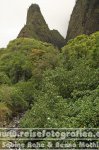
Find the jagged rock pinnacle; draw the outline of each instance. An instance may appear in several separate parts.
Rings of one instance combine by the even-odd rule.
[[[26,24],[22,29],[19,34],[18,37],[23,37],[34,38],[38,40],[46,42],[51,43],[56,46],[60,48],[63,46],[64,46],[65,41],[63,37],[62,37],[58,31],[56,32],[55,30],[54,32],[50,30],[41,12],[40,7],[36,4],[32,4],[29,8],[27,14],[27,19]]]

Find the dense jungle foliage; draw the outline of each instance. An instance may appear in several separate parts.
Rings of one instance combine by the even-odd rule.
[[[13,116],[17,116],[19,113],[24,112],[25,114],[21,119],[20,123],[20,127],[31,127],[35,128],[39,127],[43,128],[44,127],[62,127],[74,127],[78,128],[79,127],[83,128],[84,127],[95,128],[99,127],[99,31],[89,36],[85,35],[78,36],[73,40],[69,41],[62,49],[61,52],[50,44],[44,43],[33,39],[25,38],[19,38],[10,42],[6,48],[0,50],[0,127],[7,126]]]

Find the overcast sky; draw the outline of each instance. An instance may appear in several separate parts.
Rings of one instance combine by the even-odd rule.
[[[70,15],[74,6],[75,2],[75,0],[0,0],[0,47],[5,47],[8,43],[11,40],[16,38],[21,29],[24,25],[26,23],[26,19],[27,11],[28,7],[33,3],[39,4],[40,7],[43,15],[50,29],[57,29],[65,38],[66,34],[66,31],[68,26],[69,18],[70,20]]]

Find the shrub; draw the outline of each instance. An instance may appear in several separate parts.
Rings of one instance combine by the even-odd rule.
[[[11,113],[12,113],[10,109],[7,107],[5,103],[1,103],[0,101],[0,127],[2,127],[6,126],[9,121],[10,116],[11,118]]]

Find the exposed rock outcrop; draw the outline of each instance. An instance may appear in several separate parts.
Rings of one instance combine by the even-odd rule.
[[[77,0],[76,3],[76,4],[72,13],[71,18],[69,24],[67,35],[66,41],[70,41],[68,40],[72,39],[81,34],[88,34],[88,35],[94,32],[99,30],[99,0]]]
[[[26,25],[23,27],[18,36],[19,37],[23,37],[34,38],[38,40],[46,42],[51,43],[60,48],[60,47],[64,46],[65,41],[63,37],[62,37],[58,31],[54,30],[50,30],[42,14],[38,5],[36,4],[32,4],[29,8],[28,10],[27,17]]]

